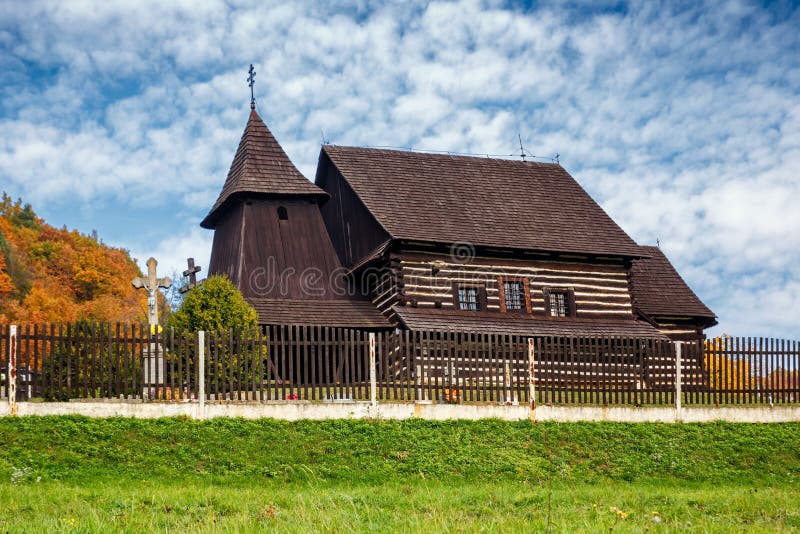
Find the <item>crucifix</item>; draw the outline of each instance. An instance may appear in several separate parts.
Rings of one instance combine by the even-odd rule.
[[[250,64],[249,75],[247,79],[251,92],[251,100],[250,107],[251,105],[251,110],[255,110],[254,87],[256,71],[255,72],[253,64]]]
[[[156,398],[161,394],[159,388],[164,384],[166,375],[165,352],[157,340],[153,340],[148,345],[142,361],[142,392],[143,398]],[[157,296],[158,288],[168,288],[172,285],[169,277],[157,278],[156,269],[157,261],[152,257],[147,260],[147,276],[134,278],[131,284],[138,289],[145,288],[148,292],[148,320],[151,335],[157,335],[159,330],[158,323],[158,313]]]
[[[179,290],[180,293],[184,293],[197,286],[196,273],[201,270],[201,266],[196,266],[194,262],[194,258],[188,258],[187,261],[188,269],[183,271],[183,277],[188,277],[188,282],[182,287]]]
[[[150,326],[158,325],[158,319],[157,294],[158,288],[170,288],[171,282],[169,277],[157,278],[156,271],[157,261],[152,257],[147,260],[148,273],[146,277],[137,277],[132,280],[132,285],[138,289],[145,288],[148,292],[148,322]]]

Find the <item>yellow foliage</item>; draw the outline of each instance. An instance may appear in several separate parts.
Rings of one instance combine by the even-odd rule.
[[[726,337],[716,337],[705,341],[704,364],[709,376],[709,384],[712,389],[725,390],[751,390],[755,384],[755,380],[751,373],[749,363],[743,359],[733,359],[727,354],[728,344]]]

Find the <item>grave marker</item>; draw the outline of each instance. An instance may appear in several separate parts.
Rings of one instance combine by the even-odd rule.
[[[166,382],[165,378],[166,366],[164,348],[152,337],[147,350],[143,356],[142,373],[143,398],[157,397],[159,388]],[[159,333],[157,294],[159,288],[168,288],[172,285],[169,277],[157,278],[157,261],[152,257],[147,260],[147,277],[137,277],[132,280],[132,285],[138,289],[146,289],[148,293],[148,323],[151,336],[155,336]]]

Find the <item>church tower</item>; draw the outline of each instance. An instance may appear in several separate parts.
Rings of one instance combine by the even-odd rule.
[[[251,91],[250,116],[219,197],[201,224],[203,228],[215,230],[208,274],[225,274],[255,309],[261,325],[306,325],[385,329],[391,326],[366,295],[355,290],[340,262],[322,218],[320,206],[330,198],[329,194],[306,179],[293,164],[256,111],[253,90],[255,72],[251,64],[247,81]]]
[[[202,227],[215,230],[208,274],[225,274],[250,302],[259,299],[284,299],[317,300],[335,299],[331,281],[341,267],[322,219],[319,205],[327,200],[330,195],[305,178],[292,163],[256,111],[252,108],[251,113],[220,195],[209,213],[201,223]]]

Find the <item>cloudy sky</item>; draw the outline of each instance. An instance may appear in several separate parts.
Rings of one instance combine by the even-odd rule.
[[[640,3],[554,1],[531,4],[501,2],[314,2],[133,0],[125,2],[72,0],[51,2],[0,0],[0,188],[29,202],[49,223],[90,233],[95,228],[105,242],[128,248],[140,261],[154,254],[166,270],[181,269],[188,255],[207,265],[212,233],[198,227],[219,192],[249,112],[246,67],[255,63],[259,112],[300,170],[312,180],[322,139],[336,144],[404,147],[507,155],[517,150],[519,132],[528,152],[546,157],[559,153],[562,163],[638,243],[660,244],[693,288],[720,317],[719,333],[798,337],[800,307],[800,8],[789,3],[712,2]]]

